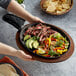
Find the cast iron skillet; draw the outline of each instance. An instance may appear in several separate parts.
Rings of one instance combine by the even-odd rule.
[[[13,66],[16,70],[17,74],[19,74],[19,76],[23,76],[23,74],[21,70],[13,64],[7,63],[5,63],[1,62],[0,65],[3,64],[9,64]]]
[[[59,56],[53,57],[46,57],[33,53],[34,48],[33,50],[32,48],[32,50],[26,47],[24,41],[23,40],[23,36],[26,30],[31,26],[35,26],[40,23],[29,24],[24,26],[20,25],[19,26],[19,21],[17,21],[18,23],[16,26],[15,22],[17,22],[13,20],[15,19],[11,20],[8,18],[10,16],[4,16],[3,19],[4,20],[11,24],[16,28],[17,28],[20,33],[20,38],[19,39],[24,48],[28,51],[34,55],[44,58],[49,59],[53,59],[61,57],[63,55],[69,51],[70,51],[69,48],[71,48],[71,47],[69,43],[68,51]],[[50,26],[51,28],[52,29],[60,33],[62,33],[60,34],[64,37],[66,37],[66,38],[69,42],[70,44],[71,40],[70,42],[70,38],[66,32],[60,28],[54,25],[45,23],[41,23],[44,24],[47,26]],[[11,17],[11,19],[12,19],[12,18]],[[17,18],[17,20],[18,20],[18,19]]]
[[[58,58],[65,54],[66,53],[68,52],[66,52],[59,56],[53,57],[46,57],[33,53],[33,50],[35,49],[30,49],[26,47],[24,41],[23,40],[23,36],[26,30],[31,26],[35,26],[39,24],[40,23],[36,23],[32,24],[29,24],[24,26],[20,31],[20,41],[25,49],[26,49],[34,55],[40,56],[40,57],[52,59],[53,58]],[[45,23],[41,23],[47,26],[51,27],[51,29],[52,29],[60,33],[61,33],[61,34],[63,37],[67,37],[66,38],[69,42],[70,44],[70,41],[68,37],[62,30],[55,26],[50,24]],[[70,47],[70,46],[69,44],[68,51]]]

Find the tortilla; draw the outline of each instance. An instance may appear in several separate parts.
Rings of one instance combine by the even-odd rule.
[[[0,76],[19,76],[17,73],[15,69],[12,65],[8,64],[0,64]]]

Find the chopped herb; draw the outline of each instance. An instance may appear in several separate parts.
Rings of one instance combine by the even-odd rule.
[[[24,2],[24,0],[23,0],[15,0],[20,4]]]

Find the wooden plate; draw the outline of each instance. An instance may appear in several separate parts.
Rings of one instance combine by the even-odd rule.
[[[43,7],[43,5],[46,0],[41,0],[40,2],[40,6],[42,10],[48,14],[55,15],[62,15],[67,13],[72,9],[73,5],[73,0],[72,1],[70,9],[67,10],[67,11],[60,13],[56,14],[58,13],[47,12]]]
[[[68,51],[66,52],[68,53],[66,53],[60,57],[55,59],[47,59],[34,55],[28,51],[24,48],[20,41],[20,32],[18,31],[16,35],[16,40],[17,46],[27,54],[31,55],[33,58],[34,59],[38,61],[49,63],[54,63],[61,62],[68,59],[68,57],[69,59],[72,54],[73,54],[74,50],[74,43],[72,39],[68,33],[63,30],[61,31],[64,31],[66,33],[70,40],[70,47]],[[60,28],[59,27],[59,29],[60,29]]]

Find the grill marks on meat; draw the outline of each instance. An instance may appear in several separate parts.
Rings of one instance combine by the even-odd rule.
[[[56,31],[52,30],[51,27],[49,27],[40,23],[41,24],[35,25],[37,26],[29,27],[28,29],[25,33],[24,35],[29,34],[35,36],[40,37],[39,41],[42,42],[43,41],[52,34],[56,33]]]

